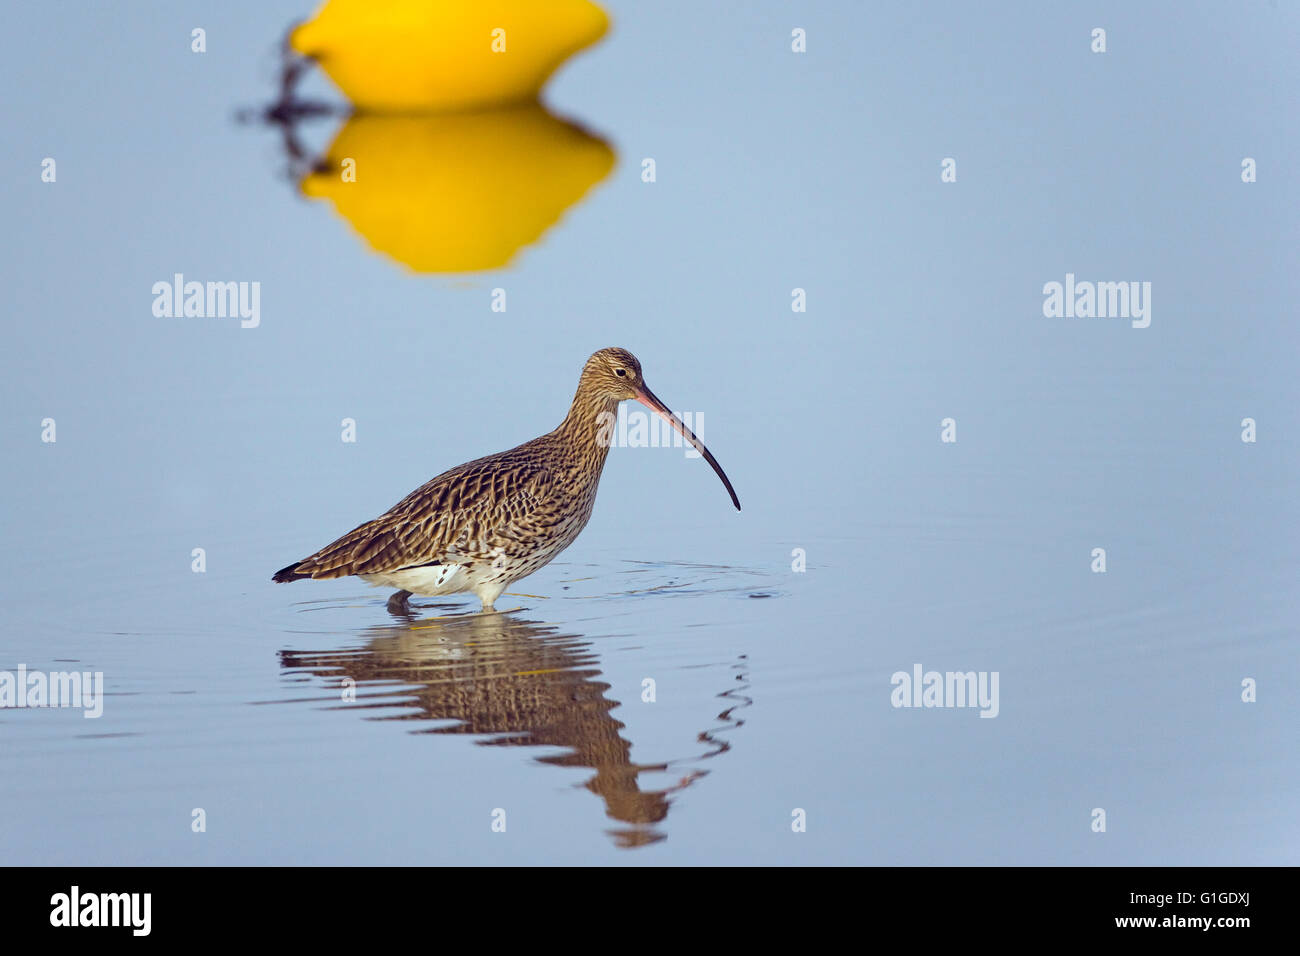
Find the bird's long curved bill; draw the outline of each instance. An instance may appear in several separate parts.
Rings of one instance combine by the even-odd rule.
[[[733,487],[720,465],[711,453],[678,416],[671,412],[664,403],[655,396],[648,388],[643,385],[637,388],[637,400],[665,419],[710,465],[723,483],[737,510],[741,510],[741,506]]]

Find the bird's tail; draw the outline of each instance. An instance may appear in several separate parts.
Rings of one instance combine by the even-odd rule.
[[[302,562],[296,562],[281,569],[274,574],[272,578],[273,582],[282,583],[311,578],[311,574],[296,571]]]

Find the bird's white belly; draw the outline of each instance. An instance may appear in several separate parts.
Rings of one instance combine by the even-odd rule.
[[[420,595],[431,596],[451,594],[467,590],[471,583],[464,567],[456,564],[444,563],[437,565],[371,574],[357,575],[364,581],[374,586],[393,587]]]

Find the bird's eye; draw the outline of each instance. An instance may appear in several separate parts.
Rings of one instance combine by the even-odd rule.
[[[626,370],[622,368],[618,368],[615,370],[615,374],[621,377],[626,375]]]

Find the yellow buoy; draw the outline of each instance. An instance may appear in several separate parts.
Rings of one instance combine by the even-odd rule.
[[[314,58],[354,105],[364,110],[392,111],[469,109],[516,102],[536,97],[548,77],[568,57],[599,39],[608,30],[609,20],[603,9],[586,0],[326,0],[314,17],[292,31],[289,42],[298,53]]]
[[[299,188],[309,197],[327,200],[373,248],[421,273],[473,272],[506,266],[521,247],[535,241],[614,167],[615,154],[607,143],[535,104],[483,112],[391,116],[364,114],[349,118],[314,171],[303,178]]]

